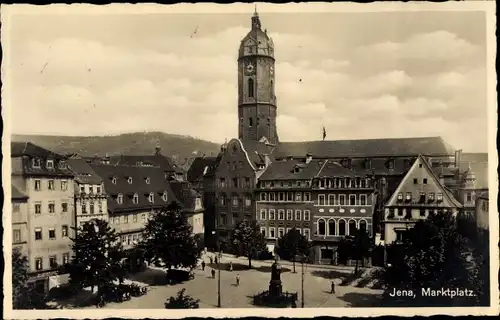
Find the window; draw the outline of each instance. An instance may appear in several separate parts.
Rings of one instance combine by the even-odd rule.
[[[250,188],[251,186],[251,182],[250,178],[245,178],[245,186],[246,188]]]
[[[287,213],[285,214],[287,214],[286,218],[287,220],[292,221],[293,219],[293,210],[289,209],[287,209]]]
[[[56,268],[57,266],[57,260],[56,256],[50,256],[49,259],[50,268]]]
[[[338,228],[339,230],[338,235],[341,236],[345,236],[346,232],[346,224],[344,220],[340,220],[338,223]]]
[[[467,202],[471,202],[472,200],[472,194],[471,192],[467,192],[466,196],[466,200]]]
[[[420,195],[420,202],[422,202],[422,203],[426,201],[426,194],[423,192],[421,192]]]
[[[238,188],[239,184],[238,182],[238,178],[234,178],[233,177],[232,182],[234,188]]]
[[[443,201],[443,194],[442,193],[438,193],[437,196],[437,201]]]
[[[304,228],[303,231],[303,236],[308,240],[310,240],[310,229],[306,228]]]
[[[261,193],[260,194],[260,200],[263,201],[267,201],[267,193],[263,192]]]
[[[430,194],[429,192],[429,201],[434,201],[435,199],[435,193],[431,192]]]
[[[388,168],[390,169],[394,169],[394,160],[389,160],[388,164]]]
[[[85,193],[85,186],[83,185],[81,186],[80,187],[80,191],[81,193]]]
[[[47,169],[54,169],[54,160],[48,160],[47,159],[46,164]]]
[[[34,180],[34,190],[36,191],[40,191],[41,189],[41,180]]]
[[[117,198],[117,202],[118,204],[122,204],[123,202],[123,196],[122,194],[118,194]]]
[[[285,211],[283,209],[279,209],[278,212],[278,219],[280,220],[284,220],[285,218]]]
[[[54,180],[48,180],[48,190],[54,190]]]
[[[55,229],[53,228],[49,228],[49,239],[53,240],[56,239]]]
[[[336,234],[336,224],[335,220],[331,219],[328,222],[328,235],[333,236]]]
[[[85,214],[87,213],[86,203],[82,203],[81,205],[82,213]]]
[[[16,203],[15,202],[12,206],[12,211],[16,213],[20,211],[20,204]]]
[[[129,219],[128,220],[128,215],[125,215],[124,218],[124,223],[127,224]]]
[[[96,193],[99,194],[101,193],[101,187],[100,186],[96,186]]]
[[[90,214],[94,214],[94,203],[92,202],[90,202],[89,206],[89,210]]]
[[[418,179],[414,178],[413,180],[413,184],[418,184]]]
[[[33,168],[41,168],[41,160],[37,158],[33,158],[32,160],[32,164]]]
[[[114,224],[119,225],[120,223],[120,217],[118,216],[119,217],[114,217],[113,220]]]
[[[360,184],[360,188],[366,188],[367,184],[368,184],[367,181],[368,180],[362,179],[361,178]]]
[[[68,211],[68,204],[66,203],[61,203],[61,209],[63,213],[69,212]]]
[[[62,191],[66,191],[67,189],[67,181],[65,180],[61,180],[61,189]]]
[[[265,227],[261,227],[260,229],[261,233],[263,236],[264,237],[266,237],[266,228]]]
[[[50,213],[55,213],[55,204],[54,202],[50,202],[48,205],[49,214]]]
[[[311,194],[309,192],[305,192],[304,195],[304,201],[311,201]]]
[[[422,168],[422,163],[420,163],[419,166],[419,168]]]
[[[361,231],[365,230],[363,231],[367,232],[367,222],[365,220],[361,220],[360,222],[359,220],[359,227],[360,231]]]
[[[365,206],[363,205],[367,205],[367,196],[363,194],[361,194],[360,197],[360,205]]]
[[[269,230],[269,238],[276,238],[275,232],[275,228],[274,227],[270,227]]]
[[[296,221],[300,221],[301,219],[301,210],[296,210],[295,213],[295,219]]]
[[[304,221],[309,221],[310,219],[310,211],[308,210],[304,210]]]
[[[43,259],[40,257],[36,258],[35,259],[35,267],[37,271],[42,270],[43,268]]]
[[[221,188],[225,188],[226,187],[225,178],[220,178],[219,180],[219,184]]]
[[[117,178],[115,177],[112,178],[112,183],[115,184],[117,183]]]
[[[253,125],[253,119],[251,116],[249,119],[249,127],[252,127]]]
[[[41,205],[42,207],[41,203],[35,203],[35,213],[37,214],[41,214]]]
[[[146,214],[142,214],[141,216],[141,220],[144,222],[146,222]]]
[[[326,235],[326,225],[324,220],[323,219],[319,219],[318,222],[318,235]]]
[[[150,194],[149,192],[148,200],[150,203],[154,203],[154,194],[152,191]]]
[[[150,184],[150,178],[148,177],[147,176],[145,180],[146,184]]]
[[[239,204],[239,200],[237,196],[233,196],[232,199],[232,206],[238,206]]]
[[[299,202],[302,201],[302,193],[298,192],[295,194],[295,201]]]
[[[128,177],[127,180],[128,184],[132,184],[133,180],[132,181],[132,177]]]
[[[423,180],[423,184],[427,184],[427,178],[424,178]]]
[[[266,210],[267,209],[261,209],[260,212],[260,220],[266,220],[266,215],[267,217]]]
[[[356,196],[354,195],[349,195],[349,204],[352,205],[356,205]]]
[[[251,98],[255,97],[254,96],[254,83],[253,79],[248,79],[248,96]]]
[[[412,197],[412,193],[411,192],[407,192],[406,195],[406,201],[411,201]]]
[[[63,265],[68,264],[70,260],[69,257],[70,259],[70,254],[68,253],[64,253],[62,257],[63,259]]]
[[[402,230],[397,230],[395,231],[396,235],[396,241],[399,242],[403,242],[404,240],[404,231]]]
[[[269,220],[275,220],[276,216],[275,218],[275,210],[273,209],[269,209]]]
[[[287,201],[293,201],[293,192],[288,192],[287,195]]]
[[[357,228],[356,227],[356,222],[354,220],[350,220],[348,224],[349,229],[348,232],[349,232],[348,234],[352,236],[354,236],[356,232]]]
[[[133,221],[135,224],[138,220],[137,214],[133,214]]]
[[[341,205],[345,205],[345,195],[339,195],[339,204]]]
[[[14,245],[15,244],[21,242],[21,230],[19,229],[14,229],[13,232],[13,237],[12,235],[13,240]]]
[[[227,205],[227,199],[225,195],[223,194],[222,193],[220,200],[222,206],[223,204],[223,206]]]
[[[425,217],[426,213],[426,210],[422,208],[420,210],[420,217]]]
[[[279,191],[278,196],[279,201],[285,201],[285,194],[284,192],[280,192]]]
[[[285,229],[283,228],[278,228],[278,238],[282,238],[283,237],[285,233]]]
[[[328,197],[328,205],[333,205],[337,204],[335,202],[335,195],[333,194],[329,194]]]
[[[139,198],[138,194],[134,194],[133,197],[133,202],[134,204],[138,204],[139,200]]]
[[[252,204],[252,200],[250,196],[248,195],[246,195],[245,198],[245,207],[250,207]]]
[[[404,200],[403,199],[403,193],[401,192],[399,192],[397,196],[397,200],[400,201]]]
[[[66,237],[68,237],[68,227],[67,225],[63,225],[62,227],[61,234],[63,238]]]
[[[318,205],[322,206],[325,205],[325,195],[321,194],[322,195],[318,195]]]

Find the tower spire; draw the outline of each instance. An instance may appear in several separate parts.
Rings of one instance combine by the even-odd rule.
[[[261,27],[260,19],[257,10],[257,4],[255,4],[254,13],[252,19],[252,29],[260,29]]]

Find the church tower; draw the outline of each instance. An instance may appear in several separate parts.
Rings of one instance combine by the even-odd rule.
[[[272,40],[267,34],[267,30],[262,30],[259,16],[256,10],[251,20],[251,30],[243,39],[240,45],[238,59],[238,99],[239,139],[246,140],[261,141],[264,137],[270,144],[278,144],[278,138],[276,125],[277,109],[275,91],[275,72],[274,45]]]

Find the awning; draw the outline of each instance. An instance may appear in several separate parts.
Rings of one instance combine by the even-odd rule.
[[[49,290],[55,287],[57,287],[61,285],[66,284],[69,282],[70,276],[69,274],[61,274],[63,275],[58,275],[50,276],[49,279]]]

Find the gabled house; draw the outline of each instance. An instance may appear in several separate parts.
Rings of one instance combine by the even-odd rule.
[[[430,212],[439,213],[450,212],[455,215],[458,213],[462,206],[454,197],[451,191],[445,187],[436,175],[429,164],[421,154],[415,161],[385,205],[384,212],[384,217],[382,222],[383,232],[383,240],[385,244],[390,244],[396,241],[402,241],[406,230],[412,227],[416,221],[427,218]]]

